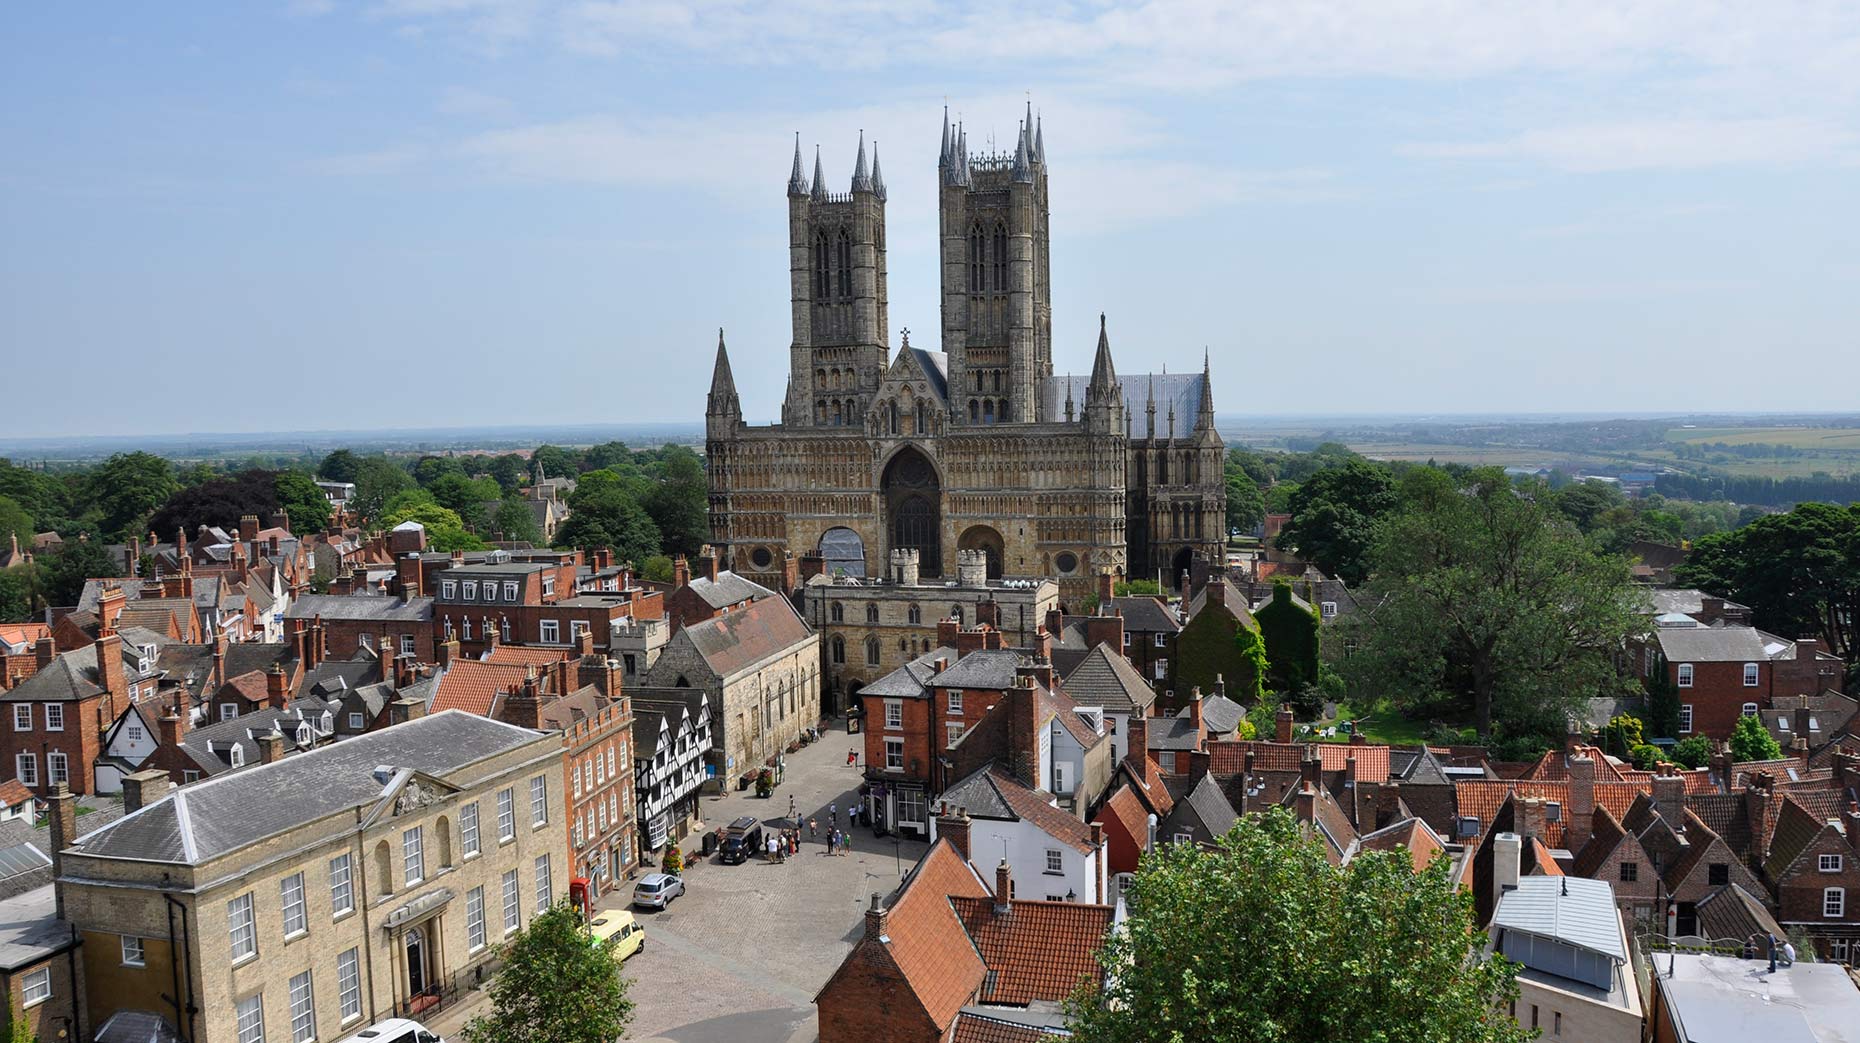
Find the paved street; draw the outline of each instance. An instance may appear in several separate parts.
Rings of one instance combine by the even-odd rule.
[[[824,842],[803,840],[801,854],[780,865],[756,861],[729,867],[711,859],[686,870],[688,893],[663,912],[635,911],[648,932],[645,950],[628,961],[626,971],[637,1006],[629,1039],[678,1043],[743,1043],[761,1041],[805,1043],[816,1038],[812,998],[842,960],[863,927],[863,913],[873,892],[888,893],[926,848],[922,843],[874,838],[868,826],[856,829],[850,854],[827,857]],[[841,826],[861,780],[861,770],[845,763],[848,748],[862,748],[861,736],[847,736],[841,724],[822,740],[789,757],[786,780],[769,800],[757,799],[752,790],[704,800],[705,829],[712,829],[746,813],[775,826],[785,826],[791,795],[802,817],[817,816],[825,830],[828,804],[838,804]],[[698,845],[696,833],[684,843],[687,851]]]

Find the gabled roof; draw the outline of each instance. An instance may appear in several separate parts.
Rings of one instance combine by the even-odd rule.
[[[1491,922],[1494,926],[1547,938],[1624,962],[1628,956],[1623,946],[1619,915],[1611,886],[1605,882],[1572,877],[1528,876],[1520,878],[1515,889],[1502,894]]]
[[[1456,781],[1455,786],[1459,816],[1478,820],[1480,834],[1486,833],[1492,825],[1494,816],[1507,797],[1515,793],[1520,799],[1533,797],[1547,801],[1559,801],[1565,809],[1569,807],[1569,783],[1479,779]],[[1645,789],[1637,783],[1599,781],[1593,784],[1593,797],[1596,807],[1606,807],[1632,829],[1632,825],[1627,823],[1627,816],[1636,796]],[[1545,823],[1545,840],[1552,848],[1562,848],[1565,842],[1566,815],[1561,821]]]
[[[778,654],[791,650],[814,635],[786,599],[769,595],[739,610],[686,626],[673,641],[688,641],[719,678],[728,678]]]
[[[403,598],[378,595],[325,595],[307,594],[294,598],[286,614],[286,619],[311,619],[319,617],[330,620],[353,621],[395,621],[428,622],[433,618],[434,601],[431,597]]]
[[[1223,774],[1236,774],[1244,771],[1246,752],[1254,752],[1255,770],[1298,772],[1303,758],[1308,750],[1315,750],[1324,772],[1346,771],[1354,757],[1358,782],[1379,783],[1389,779],[1390,747],[1376,744],[1318,743],[1282,743],[1260,740],[1217,740],[1207,743],[1212,771]]]
[[[1121,825],[1125,833],[1141,845],[1147,842],[1148,818],[1149,812],[1139,796],[1134,782],[1128,780],[1118,786],[1101,807],[1094,821],[1102,823],[1114,819]]]
[[[1128,633],[1152,634],[1157,633],[1173,634],[1181,631],[1181,624],[1158,597],[1144,595],[1113,596],[1109,606],[1101,606],[1096,610],[1100,616],[1114,612],[1123,618],[1123,629]]]
[[[1075,902],[1014,899],[1005,903],[1005,911],[997,911],[998,896],[951,896],[950,903],[988,971],[978,998],[980,1003],[1020,1006],[1037,1001],[1060,1001],[1071,995],[1083,982],[1100,982],[1103,973],[1094,956],[1111,926],[1114,910],[1110,906]]]
[[[1605,807],[1598,806],[1593,810],[1590,838],[1575,856],[1572,866],[1573,875],[1593,879],[1621,842],[1629,835],[1618,819]]]
[[[47,665],[10,690],[0,694],[0,701],[73,701],[99,696],[103,690],[97,683],[97,644],[92,644],[59,654]],[[137,676],[136,666],[139,656],[131,643],[125,642],[118,647],[125,664],[125,678]]]
[[[1794,643],[1747,626],[1716,626],[1693,625],[1688,627],[1660,627],[1655,630],[1654,635],[1667,659],[1672,662],[1751,662],[1788,657],[1793,654]]]
[[[1211,838],[1217,838],[1226,833],[1236,822],[1238,817],[1232,805],[1217,783],[1212,773],[1202,775],[1175,804],[1169,816],[1176,822],[1185,814],[1192,814]]]
[[[1782,938],[1787,934],[1777,923],[1763,902],[1740,885],[1734,883],[1716,889],[1695,904],[1700,936],[1713,939],[1747,939],[1754,934]]]
[[[382,764],[441,777],[479,761],[536,740],[543,734],[463,712],[442,712],[187,787],[81,837],[68,849],[77,855],[199,865],[281,833],[317,821],[326,822],[331,837],[354,829],[350,808],[371,808],[383,797],[384,783],[375,773]],[[82,863],[66,862],[66,872],[82,876]]]
[[[1054,839],[1083,854],[1092,851],[1089,827],[1084,822],[1052,805],[1050,793],[1030,788],[1013,777],[1006,769],[991,764],[978,769],[946,789],[939,800],[950,807],[966,809],[971,817],[1027,822]]]
[[[935,687],[949,688],[1004,690],[1016,684],[1017,668],[1023,661],[1023,656],[1016,651],[1004,649],[984,649],[971,652],[951,664],[946,670],[934,677],[932,682]]]
[[[1445,849],[1439,839],[1425,823],[1415,818],[1406,818],[1392,823],[1379,830],[1361,836],[1357,852],[1406,850],[1416,871],[1426,868],[1436,858],[1445,854]]]
[[[454,661],[440,676],[435,696],[430,710],[435,713],[453,708],[484,716],[493,716],[498,697],[514,686],[521,686],[531,672],[531,666],[489,663],[466,659]]]
[[[1107,713],[1143,713],[1155,702],[1156,696],[1153,689],[1126,657],[1101,644],[1092,648],[1063,680],[1063,688],[1078,705],[1103,707]]]
[[[1774,882],[1782,880],[1789,868],[1807,847],[1826,829],[1839,827],[1832,826],[1828,818],[1815,815],[1792,795],[1782,799],[1771,836],[1769,854],[1764,863],[1765,874]]]
[[[710,607],[720,609],[750,601],[775,597],[775,592],[729,570],[723,570],[714,581],[707,576],[695,578],[689,584],[689,589]]]
[[[1201,701],[1204,726],[1208,734],[1232,734],[1238,729],[1241,721],[1245,719],[1245,709],[1237,703],[1221,695],[1205,695]],[[1185,707],[1177,716],[1188,713]],[[1359,773],[1361,765],[1359,760]]]
[[[936,673],[934,665],[939,657],[955,663],[958,651],[949,646],[939,646],[883,676],[861,689],[859,694],[895,698],[917,698],[929,695],[931,682]]]

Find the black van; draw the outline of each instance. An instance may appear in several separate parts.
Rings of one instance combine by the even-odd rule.
[[[725,837],[720,853],[720,860],[726,864],[742,864],[762,849],[764,840],[762,824],[752,816],[743,816],[732,822],[725,830]]]

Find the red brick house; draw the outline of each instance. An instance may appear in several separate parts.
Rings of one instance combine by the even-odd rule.
[[[1644,678],[1664,667],[1680,701],[1679,737],[1700,733],[1718,739],[1728,738],[1739,717],[1767,711],[1778,697],[1816,695],[1828,690],[1841,691],[1843,661],[1824,650],[1819,639],[1790,640],[1747,626],[1726,625],[1708,626],[1685,614],[1669,613],[1657,618],[1651,638],[1630,642],[1630,655]]]
[[[699,562],[704,571],[694,579],[685,558],[681,556],[674,560],[674,582],[672,591],[665,596],[665,614],[670,620],[673,631],[737,610],[751,602],[776,595],[776,592],[728,570],[720,570],[716,556],[700,558]]]
[[[59,783],[67,783],[73,793],[95,793],[93,768],[103,750],[102,735],[134,698],[131,690],[155,670],[146,648],[125,645],[120,635],[106,629],[94,644],[51,656],[34,675],[0,695],[0,771],[44,797]],[[49,638],[38,647],[51,652]]]
[[[1822,960],[1860,966],[1860,807],[1839,791],[1787,795],[1781,803],[1763,873],[1776,892],[1779,922],[1786,930],[1802,929],[1812,937]]]

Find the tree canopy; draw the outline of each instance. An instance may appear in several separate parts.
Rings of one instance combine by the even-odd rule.
[[[1514,963],[1479,957],[1485,936],[1474,928],[1471,895],[1450,884],[1445,858],[1417,873],[1405,851],[1363,853],[1341,868],[1330,864],[1321,845],[1284,808],[1274,808],[1265,815],[1244,818],[1209,850],[1193,844],[1168,844],[1147,855],[1125,894],[1130,912],[1123,931],[1111,935],[1098,958],[1107,975],[1104,991],[1083,990],[1066,1003],[1068,1025],[1079,1043],[1290,1043],[1307,1040],[1363,1040],[1381,1043],[1513,1043],[1530,1037],[1502,1010],[1517,994]]]
[[[1353,456],[1337,465],[1320,470],[1301,483],[1288,501],[1292,517],[1279,533],[1278,541],[1329,574],[1358,587],[1368,573],[1368,556],[1378,520],[1398,506],[1393,477],[1386,467]]]
[[[1230,466],[1225,476],[1226,492],[1226,524],[1229,529],[1243,533],[1253,533],[1261,527],[1266,511],[1266,503],[1259,486],[1245,470]]]
[[[1733,758],[1738,762],[1773,760],[1783,757],[1781,746],[1763,725],[1761,719],[1755,715],[1742,715],[1735,724],[1728,743]]]
[[[628,993],[630,987],[610,946],[592,944],[575,907],[563,900],[532,920],[528,928],[503,950],[503,965],[489,986],[491,1012],[475,1017],[464,1029],[466,1043],[611,1043],[623,1037],[635,1006]]]
[[[173,540],[178,530],[192,540],[203,524],[235,532],[242,515],[253,514],[263,520],[280,507],[277,473],[260,469],[251,469],[210,479],[175,491],[148,519],[148,528],[162,541]]]
[[[143,533],[148,516],[170,498],[180,487],[168,460],[145,452],[114,454],[88,476],[88,499],[101,513],[100,521],[101,531],[93,535],[100,541],[125,540]]]
[[[435,551],[472,550],[486,549],[487,544],[477,536],[467,531],[456,513],[435,503],[414,500],[391,510],[382,520],[382,526],[390,529],[409,520],[418,522],[425,527],[428,546]]]
[[[406,470],[383,456],[372,456],[360,460],[354,480],[357,487],[356,495],[347,506],[364,520],[371,522],[380,518],[388,501],[398,494],[415,487],[414,479]]]
[[[277,472],[274,481],[278,507],[287,515],[293,534],[304,535],[322,531],[328,524],[331,513],[330,502],[313,477],[303,471],[290,469]]]
[[[360,459],[350,449],[342,448],[333,451],[325,456],[316,469],[317,476],[328,481],[354,483],[360,467]]]
[[[112,561],[99,543],[88,539],[68,540],[57,553],[38,557],[35,562],[38,568],[42,595],[46,603],[57,606],[76,605],[87,579],[119,576],[122,572],[121,563]]]
[[[556,542],[559,546],[590,550],[603,547],[611,548],[619,559],[637,563],[661,553],[660,531],[626,480],[611,470],[596,470],[581,475],[575,492],[569,496],[570,516],[557,531]]]
[[[507,541],[523,541],[538,545],[544,542],[543,533],[528,502],[515,495],[507,495],[499,503],[491,525],[495,538]]]
[[[1624,639],[1644,629],[1626,559],[1598,554],[1568,522],[1516,492],[1500,471],[1477,471],[1456,483],[1440,471],[1416,470],[1403,484],[1406,507],[1379,526],[1368,559],[1372,574],[1364,601],[1377,607],[1345,620],[1358,646],[1343,667],[1354,691],[1386,693],[1412,714],[1471,717],[1481,737],[1491,737],[1495,721],[1514,734],[1561,737],[1568,712],[1586,697],[1620,694],[1627,683],[1615,664]]]

